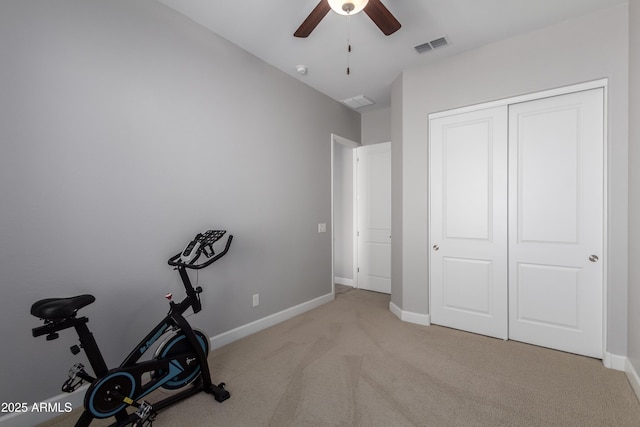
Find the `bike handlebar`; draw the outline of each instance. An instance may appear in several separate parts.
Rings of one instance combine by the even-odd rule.
[[[225,230],[209,230],[203,234],[199,233],[187,246],[183,251],[175,255],[168,260],[168,264],[172,266],[193,269],[201,269],[210,265],[225,255],[228,251],[231,245],[233,239],[233,235],[229,234],[227,240],[224,250],[217,255],[213,250],[213,244],[223,236],[226,232]],[[209,259],[199,264],[195,263],[203,252]]]

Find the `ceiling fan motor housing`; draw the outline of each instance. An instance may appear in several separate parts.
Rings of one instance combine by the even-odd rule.
[[[368,0],[329,0],[329,3],[332,9],[338,13],[344,15],[349,15],[358,13],[364,9],[368,2]]]

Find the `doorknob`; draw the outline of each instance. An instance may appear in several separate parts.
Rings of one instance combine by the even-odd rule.
[[[590,261],[595,263],[596,262],[599,260],[598,256],[594,255],[589,256],[589,258]]]
[[[439,250],[439,246],[438,245],[434,245],[433,248],[434,251],[438,251]]]

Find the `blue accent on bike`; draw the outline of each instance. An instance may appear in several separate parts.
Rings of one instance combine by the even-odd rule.
[[[157,333],[139,348],[139,351],[141,355],[158,340],[165,332],[168,326],[167,324],[163,324],[159,329]]]
[[[171,380],[178,374],[185,370],[183,369],[175,375],[171,375],[169,381],[165,381],[167,386],[173,388],[178,388],[190,382],[199,374],[200,370],[201,370],[199,365],[191,375],[184,379],[175,381]],[[187,338],[184,334],[178,337],[165,348],[160,356],[161,358],[165,358],[173,346],[182,340]],[[203,350],[206,351],[206,345],[200,335],[196,335],[197,338]]]

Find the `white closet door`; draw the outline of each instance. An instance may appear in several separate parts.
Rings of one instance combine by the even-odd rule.
[[[507,106],[434,119],[430,121],[430,289],[431,319],[432,323],[505,339],[507,334]]]
[[[509,195],[509,338],[524,342],[599,358],[603,356],[602,331],[603,307],[603,160],[604,140],[603,89],[593,89],[509,106]]]

